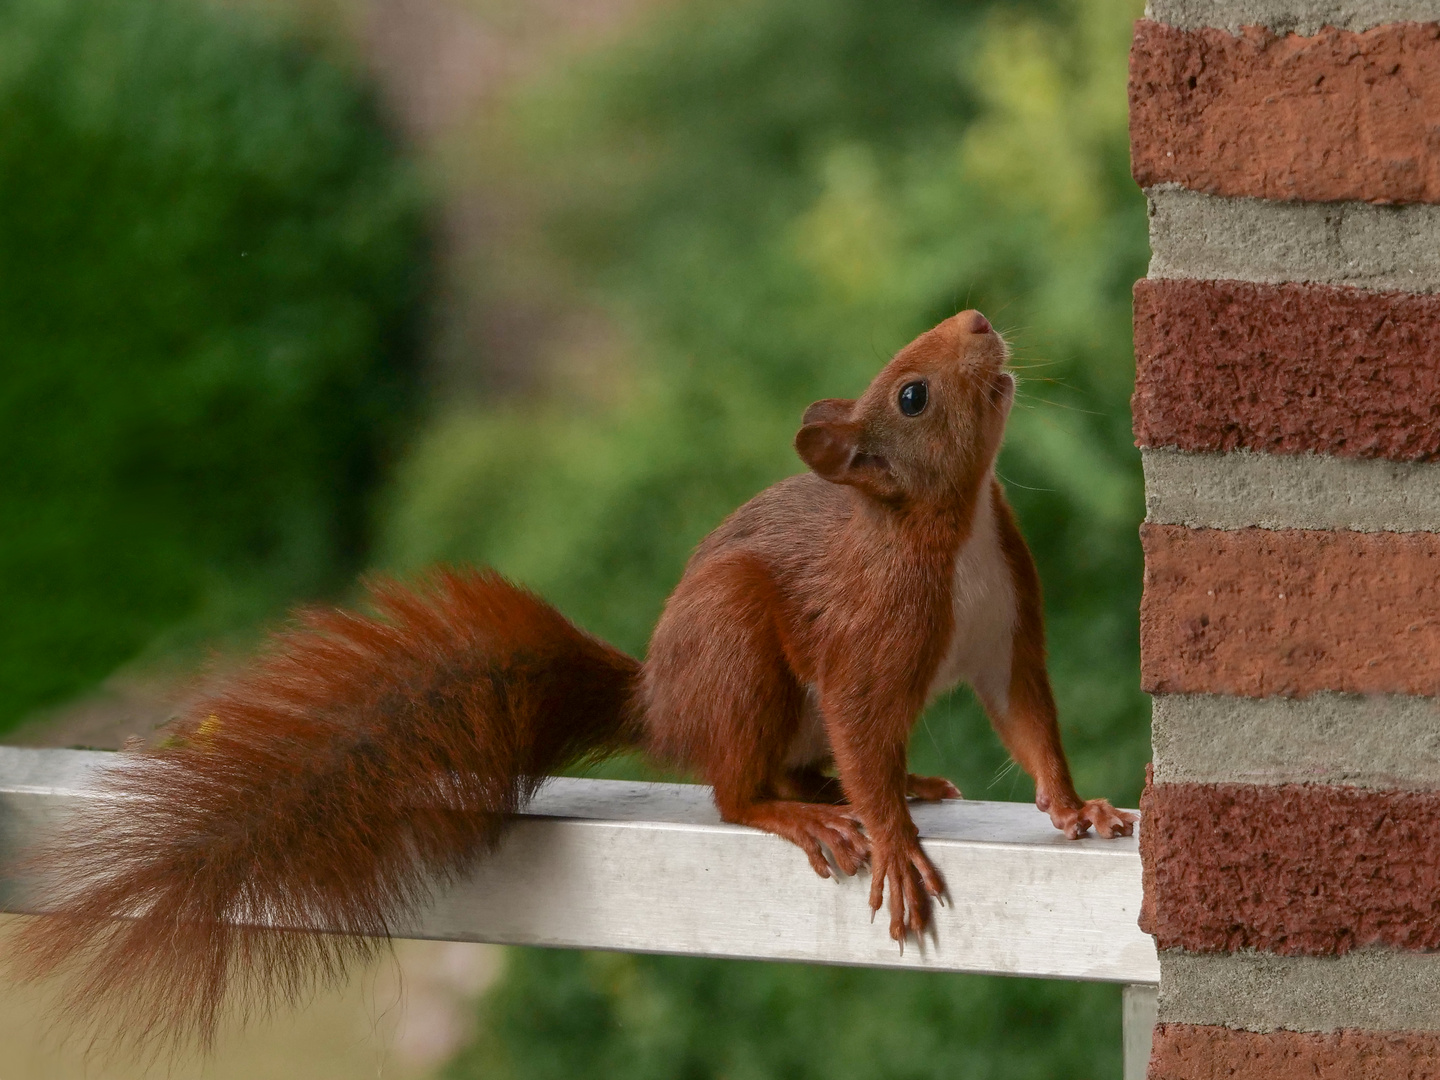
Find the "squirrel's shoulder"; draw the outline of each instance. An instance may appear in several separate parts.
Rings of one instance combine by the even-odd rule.
[[[692,560],[693,564],[723,550],[750,549],[761,555],[782,557],[788,553],[799,553],[822,543],[827,535],[839,528],[853,512],[853,501],[849,490],[808,472],[789,477],[768,487],[730,514],[698,547]]]

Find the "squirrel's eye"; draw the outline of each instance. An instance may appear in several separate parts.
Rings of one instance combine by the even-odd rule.
[[[927,384],[923,381],[914,381],[903,386],[899,394],[898,403],[900,410],[904,415],[913,417],[918,415],[925,409],[928,399],[928,391]]]

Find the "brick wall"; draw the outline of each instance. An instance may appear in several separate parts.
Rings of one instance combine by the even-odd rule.
[[[1130,88],[1133,173],[1150,197],[1151,273],[1135,287],[1137,378],[1134,413],[1147,484],[1141,677],[1154,699],[1154,775],[1144,800],[1145,923],[1161,950],[1161,990],[1151,1080],[1440,1077],[1440,535],[1440,0],[1154,0],[1133,41]]]

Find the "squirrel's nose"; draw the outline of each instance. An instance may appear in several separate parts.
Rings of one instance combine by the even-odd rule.
[[[978,311],[972,310],[958,314],[956,318],[960,328],[964,329],[973,334],[980,335],[991,333],[993,329],[989,321]]]

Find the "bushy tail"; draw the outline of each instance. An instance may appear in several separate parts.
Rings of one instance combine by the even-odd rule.
[[[16,939],[15,958],[27,978],[72,971],[62,1009],[99,1036],[144,1051],[210,1046],[225,1005],[245,1016],[298,1002],[319,985],[339,981],[348,962],[381,949],[392,927],[427,901],[432,884],[453,878],[496,841],[506,815],[520,809],[547,773],[582,758],[616,749],[632,741],[628,708],[637,662],[579,630],[543,601],[492,573],[443,571],[415,591],[388,580],[370,584],[375,617],[341,610],[306,611],[244,671],[228,679],[188,710],[165,744],[124,756],[104,774],[101,793],[31,863],[43,871],[48,915],[31,921]],[[307,926],[333,930],[332,934],[283,929]]]

